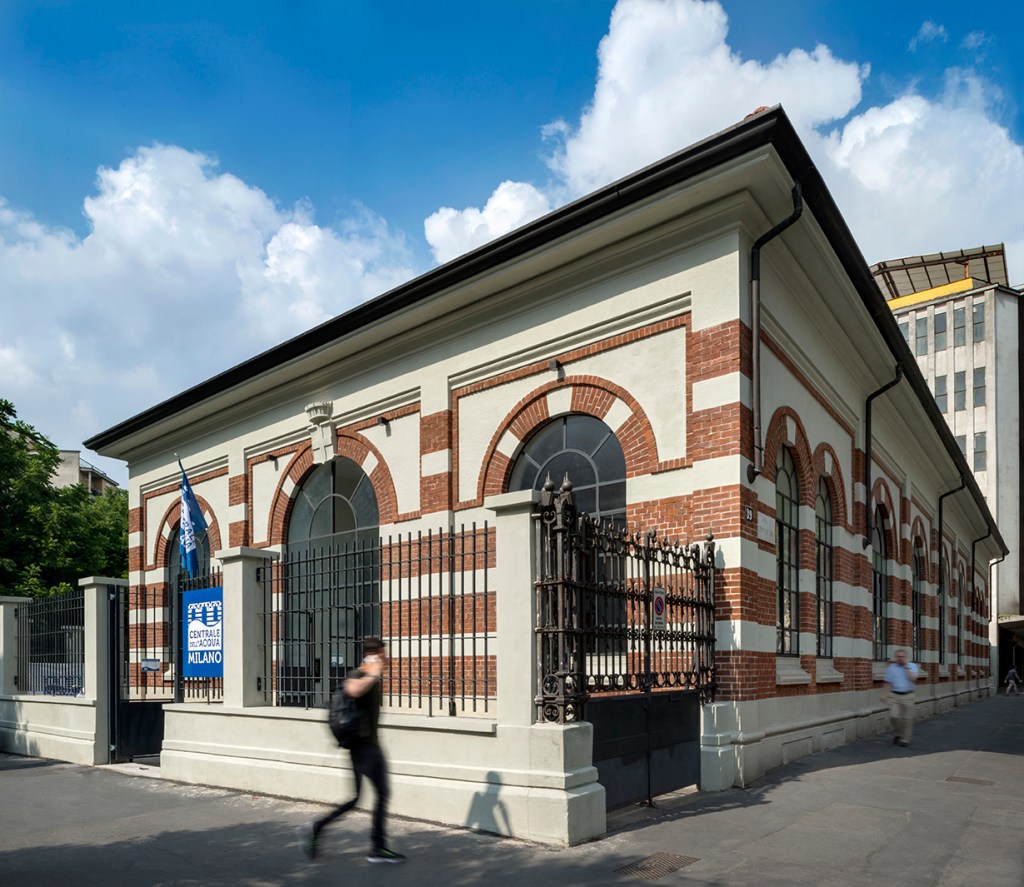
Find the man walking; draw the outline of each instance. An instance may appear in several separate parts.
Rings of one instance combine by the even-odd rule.
[[[388,800],[390,795],[386,762],[377,735],[382,696],[382,676],[388,660],[387,648],[379,638],[369,637],[363,641],[364,657],[360,666],[349,674],[343,685],[344,692],[355,701],[360,715],[360,737],[350,748],[352,766],[355,782],[355,797],[339,806],[321,819],[304,824],[298,828],[300,847],[307,857],[315,859],[319,834],[325,826],[354,808],[358,800],[364,776],[373,784],[377,797],[372,819],[371,848],[367,857],[368,862],[397,864],[405,862],[405,856],[387,848],[385,832],[385,819]]]
[[[1019,695],[1017,684],[1019,680],[1018,674],[1015,666],[1011,666],[1006,678],[1007,687],[1006,692],[1006,696],[1010,696],[1011,689],[1015,695]]]
[[[890,721],[895,734],[893,744],[904,747],[909,745],[912,735],[914,716],[914,686],[919,674],[918,665],[908,661],[906,650],[896,649],[894,660],[887,665],[884,680],[887,686],[881,697],[881,702],[888,702],[890,713]]]

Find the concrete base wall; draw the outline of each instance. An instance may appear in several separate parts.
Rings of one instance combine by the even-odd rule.
[[[714,703],[704,707],[701,747],[701,789],[722,790],[735,786],[747,786],[768,772],[793,760],[890,730],[888,706],[879,702],[880,690],[866,690],[736,703]],[[988,681],[962,680],[917,687],[916,720],[921,720],[990,695]]]
[[[108,761],[105,714],[98,711],[96,702],[87,698],[26,696],[0,696],[0,750],[27,756],[49,758],[87,765],[104,764]]]
[[[591,725],[503,727],[492,721],[467,718],[432,718],[385,714],[380,737],[389,762],[392,792],[391,812],[407,816],[563,846],[581,843],[605,834],[605,795],[591,762],[592,734]],[[243,709],[188,704],[165,706],[165,736],[161,758],[162,775],[171,779],[336,804],[352,796],[354,785],[347,752],[336,747],[324,724],[325,712],[274,708]],[[367,789],[360,801],[361,808],[372,808],[372,790]]]

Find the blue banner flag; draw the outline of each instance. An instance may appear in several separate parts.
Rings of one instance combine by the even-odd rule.
[[[179,466],[182,472],[181,491],[181,512],[179,541],[180,547],[181,563],[186,568],[189,578],[193,578],[198,574],[199,569],[195,534],[207,531],[207,524],[193,492],[182,464],[179,459]]]

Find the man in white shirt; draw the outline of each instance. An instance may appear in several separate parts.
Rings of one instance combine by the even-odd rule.
[[[914,718],[914,686],[919,674],[918,665],[908,661],[906,650],[897,649],[893,660],[887,666],[884,679],[887,686],[881,697],[881,702],[888,702],[890,713],[890,721],[895,734],[894,744],[904,747],[909,745],[912,734]]]

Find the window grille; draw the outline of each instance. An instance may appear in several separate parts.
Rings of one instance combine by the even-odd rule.
[[[880,508],[876,508],[872,529],[872,635],[873,657],[876,661],[887,659],[886,650],[888,639],[887,622],[888,586],[886,542],[884,531],[884,516]]]
[[[915,662],[919,660],[922,652],[922,611],[923,585],[926,580],[925,572],[926,568],[925,556],[920,541],[915,541],[913,557],[912,588],[912,644],[913,658]]]
[[[817,656],[832,657],[833,617],[833,579],[834,567],[832,503],[826,483],[823,479],[819,481],[818,495],[816,501],[816,589],[817,617],[816,622]]]
[[[799,655],[800,610],[799,603],[799,484],[793,459],[788,447],[781,447],[777,463],[776,490],[776,538],[777,560],[777,653],[787,655]]]

